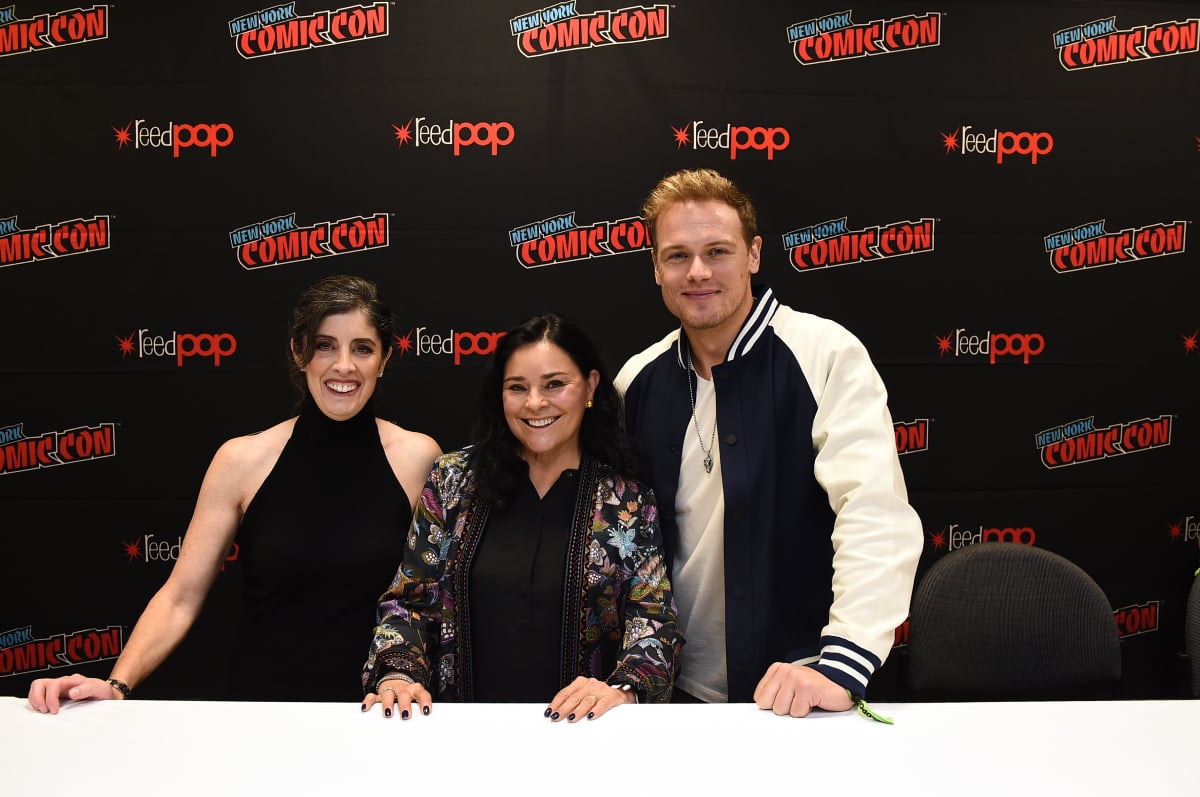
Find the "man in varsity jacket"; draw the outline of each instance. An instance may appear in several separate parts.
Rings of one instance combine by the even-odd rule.
[[[630,429],[640,442],[658,502],[686,644],[676,685],[680,701],[750,702],[781,715],[806,716],[813,708],[842,711],[857,703],[893,645],[895,628],[905,620],[923,540],[920,519],[908,503],[884,386],[861,341],[839,324],[780,305],[768,286],[750,282],[759,269],[761,246],[753,204],[733,183],[710,169],[683,171],[663,179],[648,197],[642,211],[651,234],[655,278],[667,308],[682,326],[628,361],[615,381],[624,395]]]

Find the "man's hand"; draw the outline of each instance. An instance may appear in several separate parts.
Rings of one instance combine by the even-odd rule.
[[[795,717],[804,717],[817,708],[829,711],[846,711],[853,705],[847,690],[829,679],[813,668],[784,662],[774,662],[757,685],[753,699],[760,709],[769,709],[778,715],[789,715]]]

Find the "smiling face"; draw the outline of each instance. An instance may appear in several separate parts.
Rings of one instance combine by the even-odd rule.
[[[504,414],[509,428],[520,444],[520,456],[528,462],[559,466],[564,469],[578,467],[580,456],[580,429],[586,409],[586,402],[591,399],[599,380],[599,373],[594,370],[585,377],[566,351],[548,340],[522,345],[513,351],[505,365],[502,390]]]
[[[658,218],[653,256],[656,283],[661,286],[664,302],[668,310],[679,319],[687,332],[712,331],[731,340],[753,305],[750,276],[759,271],[761,236],[756,236],[747,244],[742,223],[735,209],[721,200],[679,201],[667,207]]]
[[[311,359],[304,365],[306,384],[318,407],[329,418],[340,421],[355,417],[371,397],[391,351],[385,350],[375,328],[362,309],[345,313],[329,314],[322,319],[313,338]]]

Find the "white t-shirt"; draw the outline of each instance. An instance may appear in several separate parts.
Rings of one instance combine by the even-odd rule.
[[[706,702],[719,703],[728,701],[725,637],[725,595],[723,541],[724,502],[716,416],[716,392],[711,380],[697,378],[695,420],[689,417],[689,428],[684,440],[675,509],[679,533],[672,574],[672,586],[676,600],[681,628],[686,642],[676,683],[679,688]],[[705,471],[703,461],[706,456],[700,442],[702,434],[705,448],[712,442],[710,453],[714,463],[710,474]]]

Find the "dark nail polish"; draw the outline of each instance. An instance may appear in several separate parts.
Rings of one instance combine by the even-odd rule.
[[[572,721],[574,720],[576,715],[573,713],[567,717],[568,721]]]
[[[544,717],[550,717],[552,713],[552,708],[547,708],[544,713]]]
[[[587,719],[590,720],[594,719],[595,715],[595,713],[593,712],[589,712],[588,716],[587,714]]]
[[[430,707],[429,706],[426,706],[422,707],[422,713],[425,715],[429,715],[430,711]]]
[[[367,710],[367,706],[364,702],[361,706],[361,711],[365,711],[364,712]]]
[[[402,719],[408,719],[410,714],[410,713],[407,709],[402,711],[401,716]]]
[[[550,718],[553,720],[555,720],[559,719],[559,715],[560,716],[558,712],[553,712]]]
[[[385,708],[383,713],[385,717],[391,717],[391,713],[392,713],[390,708]]]

